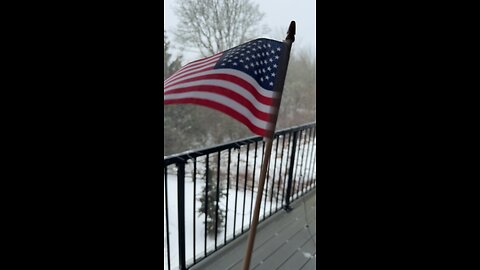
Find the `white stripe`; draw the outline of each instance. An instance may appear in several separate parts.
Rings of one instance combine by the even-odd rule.
[[[177,77],[183,73],[188,71],[190,70],[197,69],[201,67],[205,67],[205,66],[214,62],[216,62],[221,58],[221,54],[220,56],[213,58],[200,61],[202,62],[192,63],[188,64],[177,71],[171,76],[164,81],[164,83],[166,83],[170,81],[174,78]]]
[[[212,68],[216,65],[217,61],[216,59],[213,63],[214,64],[210,63],[207,65],[203,65],[199,67],[194,68],[183,71],[184,72],[177,73],[173,76],[164,82],[164,88],[166,84],[167,85],[168,85],[174,82],[178,79],[178,77],[186,75],[190,75],[195,73],[205,68]]]
[[[271,113],[271,106],[260,103],[249,91],[238,85],[224,80],[212,79],[214,80],[200,80],[192,82],[184,83],[169,87],[164,88],[164,94],[169,92],[180,88],[196,86],[200,85],[204,85],[217,86],[229,89],[238,94],[242,96],[248,100],[260,111],[267,113]]]
[[[259,85],[257,81],[247,74],[243,72],[232,69],[213,69],[215,70],[210,70],[197,73],[193,75],[187,76],[169,83],[166,86],[164,83],[164,89],[170,85],[174,83],[193,78],[200,76],[214,74],[226,74],[235,76],[240,78],[246,81],[252,85],[262,96],[269,98],[274,98],[279,97],[279,93],[269,90],[265,89],[261,86]]]
[[[233,100],[225,96],[214,93],[198,92],[193,91],[190,92],[175,94],[164,95],[164,100],[172,100],[186,98],[194,98],[208,100],[216,102],[224,105],[232,109],[246,117],[251,123],[259,128],[264,129],[271,129],[272,125],[269,122],[259,119],[252,114],[247,108]]]

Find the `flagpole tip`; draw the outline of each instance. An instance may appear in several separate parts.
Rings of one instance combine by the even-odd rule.
[[[291,40],[293,42],[295,41],[296,27],[296,23],[295,21],[291,21],[287,34],[286,40]]]

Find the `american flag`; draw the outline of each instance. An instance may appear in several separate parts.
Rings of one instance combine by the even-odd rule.
[[[223,52],[189,63],[164,81],[164,104],[195,104],[205,106],[222,112],[236,119],[246,126],[254,133],[261,136],[265,136],[273,130],[275,118],[272,117],[281,94],[273,91],[278,74],[280,59],[285,46],[283,42],[263,38],[256,39]]]

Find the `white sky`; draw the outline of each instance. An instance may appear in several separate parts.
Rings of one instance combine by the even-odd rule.
[[[263,37],[282,40],[286,37],[286,33],[289,25],[292,20],[296,21],[296,39],[292,49],[297,48],[307,49],[311,52],[316,55],[315,51],[316,45],[315,41],[316,39],[316,5],[315,0],[252,0],[252,2],[259,4],[261,11],[266,14],[261,24],[265,24],[270,28],[270,32],[261,36]],[[176,2],[175,0],[164,0],[164,26],[171,44],[176,47],[173,39],[173,35],[168,33],[173,33],[178,20],[173,10]],[[197,52],[193,51],[182,51],[184,58],[183,64],[200,58]]]

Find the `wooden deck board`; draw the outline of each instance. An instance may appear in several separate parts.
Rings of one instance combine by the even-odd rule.
[[[287,213],[283,210],[269,218],[258,226],[250,269],[260,270],[265,269],[314,269],[316,261],[316,189],[295,201],[292,205],[293,210]],[[190,269],[197,270],[221,270],[227,269],[232,270],[242,269],[243,262],[248,234],[248,232],[198,264],[191,267]]]

